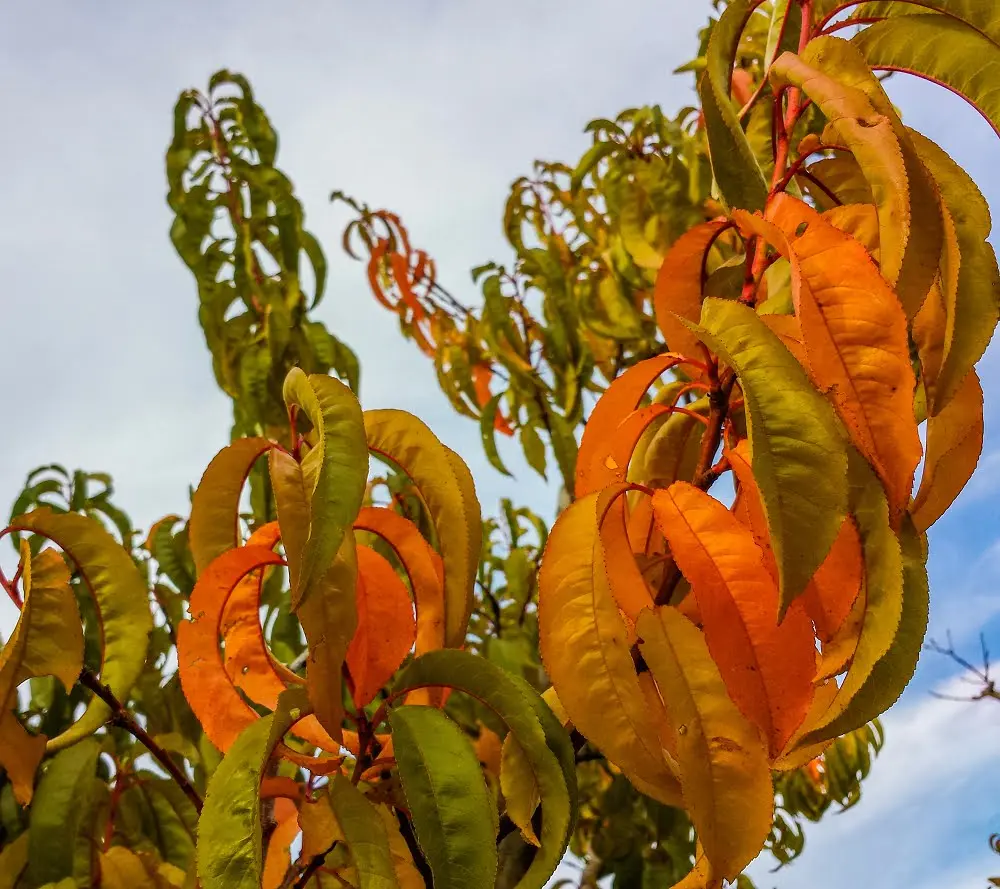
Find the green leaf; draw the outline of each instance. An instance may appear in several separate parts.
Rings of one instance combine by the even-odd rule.
[[[282,693],[275,712],[254,722],[242,732],[215,770],[209,782],[198,827],[197,870],[203,889],[260,889],[263,866],[262,831],[260,812],[260,786],[263,775],[275,747],[298,718],[307,714],[308,702],[304,688],[295,688]]]
[[[90,865],[92,845],[96,839],[91,835],[94,806],[98,802],[96,772],[101,746],[96,739],[87,739],[61,751],[49,762],[35,795],[29,813],[28,878],[33,886],[71,877],[79,887],[91,887]]]
[[[310,506],[310,517],[308,533],[302,549],[300,572],[292,589],[291,598],[293,609],[319,583],[339,549],[361,506],[367,481],[369,460],[363,415],[357,399],[348,387],[333,378],[319,375],[308,376],[298,368],[292,368],[286,377],[283,391],[286,405],[298,404],[312,423],[317,443],[302,460],[301,464]]]
[[[519,440],[527,462],[531,468],[544,478],[546,478],[546,454],[545,445],[534,426],[527,424],[518,429]]]
[[[30,833],[26,830],[12,841],[0,848],[0,889],[14,889],[20,876],[28,864],[29,841]]]
[[[505,393],[498,393],[492,397],[482,409],[480,420],[480,432],[485,453],[490,464],[503,475],[513,478],[512,474],[508,471],[499,455],[496,438],[495,420],[499,409],[500,402]]]
[[[917,75],[942,85],[959,94],[979,110],[996,132],[1000,135],[1000,96],[993,86],[1000,77],[1000,23],[994,5],[973,0],[927,0],[920,5],[953,11],[958,17],[931,14],[893,17],[874,23],[851,39],[873,69],[898,70]]]
[[[480,766],[468,738],[456,724],[437,709],[423,706],[402,706],[391,711],[390,721],[393,732],[393,744],[400,776],[418,843],[432,871],[435,889],[464,889],[471,886],[493,886],[497,870],[496,831],[494,803],[487,789]]]
[[[749,418],[749,435],[754,475],[760,488],[779,576],[781,615],[804,589],[828,553],[846,515],[848,506],[847,455],[844,433],[831,405],[814,389],[802,367],[751,308],[735,301],[707,298],[703,305],[701,326],[688,325],[735,371],[744,394]]]
[[[706,71],[699,81],[698,89],[702,102],[713,172],[726,203],[732,208],[752,210],[764,210],[768,188],[759,164],[750,146],[729,96],[733,65],[742,32],[760,0],[734,0],[727,7],[712,31],[706,54]]]
[[[98,521],[75,513],[57,514],[45,507],[14,520],[10,527],[43,535],[61,547],[82,576],[94,599],[102,630],[102,650],[101,679],[119,700],[127,701],[131,689],[143,669],[149,638],[153,625],[145,580],[130,555]],[[47,749],[51,752],[63,749],[98,730],[109,718],[112,710],[95,695],[79,720],[62,733],[48,741]]]
[[[414,687],[450,687],[469,694],[494,711],[507,725],[522,748],[531,765],[540,793],[543,816],[539,850],[517,889],[541,889],[558,865],[568,841],[571,813],[570,792],[558,757],[551,750],[526,684],[520,683],[500,668],[465,651],[441,650],[427,653],[411,662],[398,677],[394,697]],[[559,730],[565,739],[565,732],[560,725]],[[394,744],[398,757],[399,748]]]
[[[914,674],[928,623],[929,598],[924,541],[907,515],[898,539],[889,527],[887,506],[880,487],[865,466],[862,471],[869,479],[855,512],[863,540],[867,600],[863,625],[851,665],[838,693],[818,726],[801,739],[800,746],[823,741],[856,730],[884,712],[897,700]]]
[[[339,773],[334,776],[330,786],[329,795],[334,814],[344,834],[345,840],[358,873],[360,889],[398,889],[399,885],[393,865],[386,825],[378,811],[347,777]]]

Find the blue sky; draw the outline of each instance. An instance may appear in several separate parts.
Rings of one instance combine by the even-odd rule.
[[[0,362],[6,430],[0,467],[0,507],[11,502],[29,469],[46,462],[114,473],[119,501],[142,527],[168,512],[186,512],[187,490],[229,435],[230,407],[216,387],[197,323],[193,280],[170,246],[162,158],[170,133],[172,104],[181,88],[202,85],[222,65],[247,73],[281,134],[279,162],[296,184],[311,226],[327,249],[332,277],[319,317],[358,351],[364,407],[401,406],[418,414],[471,463],[486,510],[505,495],[550,514],[556,497],[512,452],[508,461],[522,483],[506,482],[484,463],[475,424],[454,415],[436,386],[432,369],[367,293],[362,267],[337,251],[344,214],[326,202],[334,187],[401,213],[415,242],[436,256],[442,282],[462,298],[475,299],[467,269],[487,259],[507,259],[499,218],[508,185],[538,157],[573,160],[587,145],[583,124],[631,105],[659,102],[669,113],[692,100],[690,77],[670,73],[692,55],[710,3],[621,0],[614,13],[597,1],[488,4],[427,1],[389,6],[293,0],[279,7],[261,2],[50,3],[5,4],[0,14],[0,70],[5,137],[0,143],[5,213],[0,220],[4,323]],[[953,664],[927,653],[902,701],[885,717],[889,743],[873,769],[861,806],[808,829],[806,852],[793,866],[770,876],[760,864],[752,869],[761,889],[834,889],[860,882],[872,889],[981,889],[1000,866],[985,840],[1000,827],[1000,707],[939,702],[928,691],[955,683]],[[979,368],[988,404],[986,453],[979,473],[950,514],[931,531],[932,635],[951,629],[959,646],[974,653],[981,628],[1000,650],[1000,348],[995,343]],[[987,126],[953,97],[902,80],[890,88],[908,124],[941,143],[977,178],[994,208],[1000,208],[1000,179],[993,169],[1000,146]],[[0,627],[10,628],[14,609],[2,601]]]

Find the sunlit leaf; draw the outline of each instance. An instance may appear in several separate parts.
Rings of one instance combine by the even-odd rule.
[[[691,622],[670,605],[642,612],[637,625],[640,649],[659,688],[676,735],[677,759],[685,807],[714,870],[728,879],[734,879],[758,853],[770,831],[773,795],[766,751],[757,732],[732,703],[702,635]]]
[[[128,552],[96,520],[75,513],[57,514],[45,507],[14,520],[10,528],[41,534],[62,548],[86,583],[93,597],[101,621],[102,645],[101,680],[119,700],[126,700],[144,665],[149,637],[153,624],[145,581]],[[94,695],[81,717],[64,732],[48,741],[47,748],[50,752],[63,749],[99,729],[110,716],[110,707]]]

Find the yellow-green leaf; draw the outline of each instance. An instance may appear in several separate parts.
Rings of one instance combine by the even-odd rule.
[[[727,7],[713,29],[706,51],[706,69],[698,85],[704,113],[714,176],[728,206],[762,211],[769,191],[763,173],[743,130],[729,93],[734,61],[742,32],[761,0],[734,0]]]
[[[814,389],[801,366],[753,310],[737,302],[712,298],[705,300],[700,327],[691,326],[714,352],[735,370],[746,401],[753,472],[761,493],[778,571],[781,614],[804,589],[830,549],[847,513],[848,497],[846,441],[831,405]]]
[[[444,563],[445,609],[445,644],[453,648],[463,644],[473,601],[473,589],[482,545],[481,512],[471,475],[461,458],[441,443],[424,423],[406,411],[388,410],[365,411],[364,420],[370,449],[399,467],[408,475],[425,503],[437,536],[436,542]]]
[[[363,416],[357,398],[349,388],[334,378],[317,374],[307,375],[298,368],[291,368],[285,380],[283,393],[286,405],[300,407],[312,424],[316,442],[301,461],[304,489],[309,499],[309,527],[302,549],[297,583],[291,590],[292,607],[310,595],[314,585],[321,583],[362,505],[368,474],[369,463]]]
[[[434,707],[404,705],[393,710],[390,719],[393,732],[393,747],[416,838],[433,874],[435,889],[464,889],[471,886],[493,886],[497,870],[496,835],[493,811],[494,806],[469,739],[455,723]]]
[[[148,887],[155,889],[156,886],[139,857],[132,851],[122,846],[113,846],[99,855],[100,883],[101,889],[144,889]]]
[[[358,874],[360,889],[399,889],[392,858],[386,826],[373,804],[344,775],[337,773],[331,782],[329,793],[332,809],[342,830]]]
[[[252,723],[243,731],[212,774],[208,786],[203,810],[199,822],[196,855],[198,876],[204,889],[260,889],[263,865],[262,829],[260,811],[260,785],[265,769],[274,749],[294,722],[309,711],[305,689],[294,688],[282,694],[275,712]]]
[[[12,841],[5,844],[0,850],[0,889],[14,889],[28,862],[29,832],[25,830]]]
[[[211,461],[203,474],[192,500],[189,528],[189,544],[198,575],[218,556],[239,544],[238,527],[240,500],[245,483],[256,460],[274,445],[264,438],[241,438],[222,449]]]
[[[75,513],[56,514],[46,506],[14,520],[10,527],[15,530],[28,531],[45,536],[61,547],[84,579],[94,599],[102,629],[102,652],[101,679],[119,700],[126,701],[144,665],[149,637],[153,625],[145,580],[129,554],[97,520]],[[99,729],[110,716],[110,707],[94,695],[80,719],[59,735],[49,740],[47,748],[50,752],[63,749]]]
[[[686,808],[713,870],[731,881],[758,854],[770,830],[773,805],[773,794],[766,750],[757,731],[733,704],[700,631],[672,605],[643,611],[636,623],[640,649],[662,695],[676,739],[678,772]]]

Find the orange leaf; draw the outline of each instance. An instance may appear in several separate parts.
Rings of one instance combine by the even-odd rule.
[[[818,387],[828,394],[848,429],[853,442],[873,466],[886,488],[892,514],[898,517],[909,501],[914,473],[922,452],[913,413],[914,375],[910,361],[906,316],[897,298],[860,242],[838,230],[804,202],[779,194],[768,207],[768,220],[739,211],[735,214],[743,229],[761,235],[789,258],[792,269],[793,299],[801,327],[812,376]]]
[[[633,555],[627,532],[627,499],[625,495],[631,486],[625,484],[614,484],[602,490],[597,500],[597,509],[600,534],[599,539],[603,550],[608,582],[614,598],[625,615],[634,622],[641,610],[654,604],[654,595],[649,588]]]
[[[353,695],[356,706],[363,707],[373,700],[378,691],[389,681],[413,645],[415,638],[416,628],[411,598],[403,582],[386,559],[370,548],[359,545],[357,552],[358,564],[357,603],[358,625],[347,651],[346,660],[354,686]]]
[[[201,574],[214,559],[224,552],[239,545],[238,525],[240,500],[245,482],[257,459],[273,447],[273,443],[262,438],[245,438],[236,440],[219,452],[208,465],[193,496],[189,526],[189,542],[197,573]]]
[[[488,364],[477,364],[471,369],[478,407],[482,408],[486,406],[493,396],[490,387],[490,381],[493,375],[491,368]],[[494,428],[498,433],[508,436],[513,436],[513,429],[506,418],[502,415],[501,411],[497,409],[494,420]]]
[[[264,566],[283,564],[281,557],[263,546],[244,546],[223,553],[211,562],[201,573],[192,592],[189,606],[192,619],[181,623],[177,629],[178,666],[184,694],[209,739],[220,751],[225,752],[244,728],[253,723],[259,716],[242,698],[230,681],[223,665],[218,643],[222,613],[231,594],[242,579],[251,572]]]
[[[682,573],[689,581],[700,608],[707,643],[731,696],[745,716],[761,728],[768,739],[772,758],[777,756],[805,717],[813,695],[812,679],[815,671],[815,648],[809,618],[798,601],[791,604],[781,625],[777,623],[778,591],[776,582],[763,565],[761,553],[752,536],[719,501],[686,482],[676,482],[665,491],[657,491],[653,498],[654,514]]]
[[[282,797],[275,800],[273,814],[276,825],[271,833],[268,843],[261,884],[262,889],[279,889],[284,883],[286,874],[291,862],[291,845],[299,833],[298,812],[296,805],[289,799]]]
[[[713,220],[695,226],[675,241],[667,253],[657,275],[653,298],[653,305],[656,321],[669,349],[676,353],[692,356],[700,355],[699,340],[676,316],[695,322],[700,319],[707,252],[721,232],[732,225],[726,220]]]
[[[911,507],[914,523],[918,531],[923,532],[940,518],[961,492],[974,472],[983,448],[984,435],[983,392],[977,373],[971,370],[954,396],[937,415],[929,418],[927,429],[927,455],[919,489]]]
[[[665,354],[639,362],[613,381],[597,402],[589,418],[583,434],[578,454],[575,493],[578,499],[598,490],[607,483],[609,468],[606,464],[608,458],[607,441],[614,435],[620,423],[637,409],[652,384],[664,373],[682,360],[681,356],[671,353]],[[626,470],[622,469],[622,481]]]

